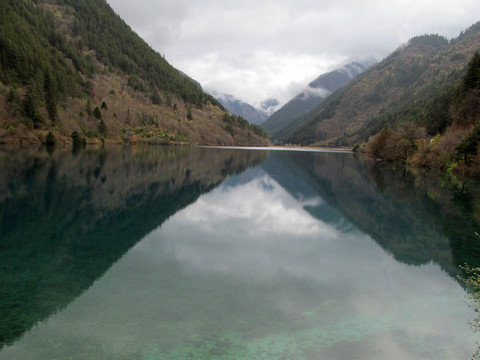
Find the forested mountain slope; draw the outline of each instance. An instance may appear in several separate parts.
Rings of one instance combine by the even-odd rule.
[[[149,47],[110,7],[105,0],[39,0],[31,1],[5,0],[0,3],[0,143],[13,142],[44,142],[48,133],[50,141],[70,142],[75,131],[77,140],[91,142],[131,142],[236,145],[265,145],[269,143],[263,130],[249,124],[244,119],[228,114],[218,101],[204,92],[196,83],[173,67],[159,54]]]
[[[320,105],[330,94],[343,86],[348,82],[359,75],[375,62],[372,60],[369,61],[359,62],[358,61],[352,62],[330,72],[321,75],[307,85],[305,89],[267,119],[261,126],[269,133],[271,140],[281,140],[284,133],[289,131],[292,124],[296,123],[295,127],[302,123],[301,117]]]
[[[450,41],[438,35],[427,35],[414,38],[394,52],[380,63],[372,67],[350,84],[334,93],[323,103],[309,114],[304,125],[285,136],[284,142],[307,145],[349,146],[366,141],[385,127],[395,127],[408,122],[424,128],[432,136],[445,131],[452,123],[452,117],[449,111],[456,86],[465,72],[465,68],[475,52],[480,50],[480,26],[478,22],[458,37]]]

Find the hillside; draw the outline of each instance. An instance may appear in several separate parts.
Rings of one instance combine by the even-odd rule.
[[[106,142],[127,142],[239,145],[269,145],[265,132],[261,128],[248,124],[244,119],[228,114],[220,103],[201,89],[193,80],[170,65],[163,57],[148,46],[110,7],[105,0],[51,0],[25,1],[8,0],[0,2],[0,143],[35,143],[44,142],[48,133],[53,133],[48,137],[60,143],[72,142],[72,133],[76,132],[81,140],[91,143]]]
[[[394,52],[381,62],[368,70],[353,82],[337,91],[308,115],[304,125],[293,131],[284,138],[284,142],[307,145],[349,146],[366,141],[386,126],[394,127],[407,122],[423,127],[432,136],[443,132],[453,123],[449,109],[456,84],[460,80],[469,61],[475,52],[480,50],[480,26],[478,22],[458,37],[450,41],[438,35],[427,35],[414,38]]]
[[[212,91],[212,95],[231,113],[240,116],[248,121],[252,124],[260,125],[262,123],[267,119],[267,115],[263,112],[255,108],[251,105],[240,100],[229,94],[220,94]]]
[[[283,132],[295,122],[297,127],[302,122],[297,120],[318,106],[333,92],[340,88],[348,82],[359,75],[372,65],[374,61],[367,61],[363,62],[353,62],[327,73],[321,75],[311,82],[308,85],[303,91],[292,99],[280,109],[270,116],[261,126],[269,133],[272,140],[281,140]]]

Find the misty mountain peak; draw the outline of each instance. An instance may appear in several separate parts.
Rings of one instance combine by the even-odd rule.
[[[319,105],[331,94],[362,73],[377,61],[370,58],[364,61],[353,61],[342,66],[330,72],[318,76],[315,80],[311,81],[305,89],[277,111],[270,116],[262,125],[269,134],[271,139],[275,139],[282,131],[292,126],[296,121]]]

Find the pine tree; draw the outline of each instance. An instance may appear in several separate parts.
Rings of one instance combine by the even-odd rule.
[[[467,91],[471,89],[480,89],[480,53],[476,52],[473,57],[470,61],[467,68],[467,72],[463,79],[463,92]]]
[[[38,112],[36,100],[32,90],[32,89],[31,85],[28,89],[23,101],[23,112],[26,117],[30,120],[32,121],[33,125],[37,128],[42,122],[43,124],[43,118],[39,112]]]
[[[107,135],[107,130],[108,130],[103,118],[98,126],[98,130],[100,134],[102,137],[106,137]]]
[[[58,114],[57,112],[56,89],[56,85],[54,82],[50,71],[46,71],[44,78],[44,94],[46,109],[48,113],[50,120],[54,123],[56,122]]]
[[[93,113],[94,117],[100,120],[102,119],[102,115],[100,109],[99,110],[98,106],[94,109]]]

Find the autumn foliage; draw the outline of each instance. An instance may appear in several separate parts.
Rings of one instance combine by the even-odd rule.
[[[448,111],[448,115],[452,120],[452,124],[442,133],[429,135],[425,129],[411,123],[403,124],[396,128],[385,127],[377,134],[371,138],[365,147],[365,151],[378,160],[403,162],[422,167],[435,168],[471,176],[480,177],[480,156],[479,152],[480,134],[480,54],[476,53],[469,63],[464,76],[457,86]]]

